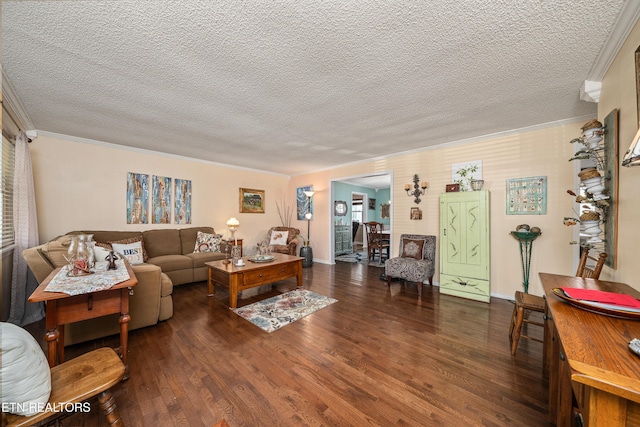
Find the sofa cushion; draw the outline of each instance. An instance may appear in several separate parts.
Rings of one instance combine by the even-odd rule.
[[[113,241],[119,241],[127,239],[136,238],[142,238],[142,232],[138,231],[104,231],[100,230],[96,231],[88,230],[86,231],[74,231],[67,234],[93,234],[93,240],[100,243],[107,243]]]
[[[42,245],[40,251],[48,260],[52,265],[55,268],[67,265],[67,261],[65,258],[72,238],[68,235],[64,235],[56,238]]]
[[[156,264],[155,262],[151,262],[150,259],[161,256],[170,255],[177,255],[182,254],[182,250],[180,238],[179,230],[175,229],[164,229],[160,230],[149,230],[143,232],[144,243],[149,259],[146,261]],[[192,244],[190,251],[191,253],[193,250],[193,246]],[[193,243],[195,245],[195,237]]]
[[[188,269],[193,269],[193,261],[190,257],[183,255],[177,254],[175,255],[163,255],[149,258],[148,263],[156,265],[160,267],[165,273],[177,270]]]
[[[163,297],[171,295],[173,290],[173,284],[171,280],[165,273],[161,273],[161,287],[160,296]]]
[[[192,259],[193,265],[194,268],[205,267],[205,263],[212,261],[220,260],[225,258],[225,254],[221,252],[203,252],[199,253],[193,253],[184,255]]]
[[[185,255],[194,252],[195,243],[196,241],[198,231],[209,234],[216,234],[213,227],[191,227],[189,228],[183,228],[178,230],[179,232],[181,244],[181,250],[173,253],[179,254],[178,253]]]

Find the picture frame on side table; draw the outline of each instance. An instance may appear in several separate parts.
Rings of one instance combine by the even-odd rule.
[[[244,188],[239,188],[239,209],[240,213],[265,213],[265,191],[261,190]]]

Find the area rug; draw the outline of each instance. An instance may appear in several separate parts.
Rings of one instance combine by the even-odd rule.
[[[384,267],[384,261],[381,262],[379,257],[377,256],[372,260],[368,259],[366,254],[362,252],[357,252],[355,253],[337,256],[335,257],[335,261],[345,262],[352,263],[356,263],[364,265],[369,265],[377,267]]]
[[[244,307],[231,309],[237,314],[269,333],[281,328],[332,304],[339,301],[304,289],[297,289],[277,296],[253,303]]]

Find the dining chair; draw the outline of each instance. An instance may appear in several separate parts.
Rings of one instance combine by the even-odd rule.
[[[384,252],[386,249],[386,258],[389,259],[389,254],[390,246],[389,242],[384,240],[382,233],[383,228],[382,223],[372,221],[364,223],[366,231],[368,250],[368,259],[371,260],[375,258],[376,252],[380,257],[380,263],[383,259]]]
[[[599,277],[607,257],[607,254],[603,252],[596,258],[589,255],[589,247],[585,247],[581,248],[582,254],[578,267],[576,274],[577,277],[598,279]],[[596,264],[592,267],[587,265],[587,261],[592,261]]]
[[[541,320],[534,319],[529,317],[532,312],[538,312],[544,314],[546,306],[546,301],[544,297],[533,295],[516,290],[515,297],[515,303],[511,321],[509,335],[512,355],[516,354],[519,339],[522,338],[540,342],[544,340],[535,336],[521,334],[523,324],[529,324],[544,327],[544,318]],[[589,255],[589,248],[584,246],[578,268],[575,275],[578,277],[598,279],[602,270],[605,261],[607,257],[607,253],[602,253],[596,258]],[[589,260],[596,262],[593,267],[586,265]]]

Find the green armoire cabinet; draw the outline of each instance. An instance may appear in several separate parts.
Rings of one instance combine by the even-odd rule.
[[[440,197],[440,293],[486,302],[490,302],[490,241],[489,237],[490,217],[489,190],[442,193]]]

